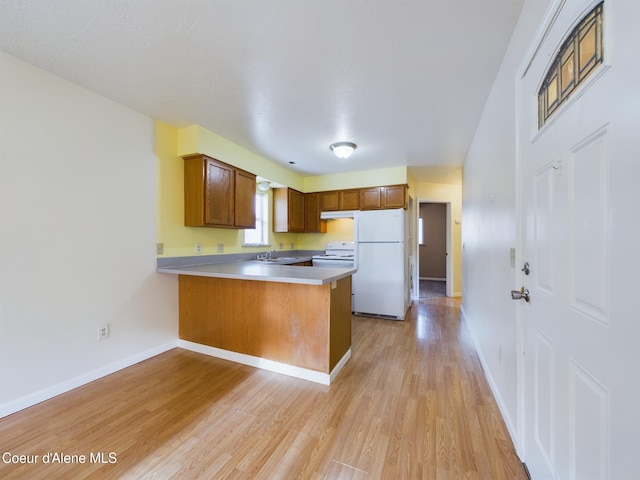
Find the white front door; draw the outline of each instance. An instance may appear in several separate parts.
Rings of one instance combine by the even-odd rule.
[[[521,274],[521,285],[530,291],[530,302],[521,301],[524,355],[523,408],[524,444],[521,449],[533,480],[640,479],[640,372],[640,295],[635,282],[640,264],[640,36],[637,21],[640,17],[640,3],[636,0],[608,0],[604,2],[605,62],[539,130],[537,124],[537,91],[550,63],[569,32],[598,2],[583,0],[566,0],[558,13],[520,83],[519,146],[523,214],[522,261],[530,263],[530,275]]]

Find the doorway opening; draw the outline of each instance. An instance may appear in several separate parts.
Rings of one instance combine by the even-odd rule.
[[[444,203],[423,202],[419,203],[418,225],[418,259],[419,299],[447,296],[448,267],[447,254],[448,237],[447,233],[448,219],[448,205]]]

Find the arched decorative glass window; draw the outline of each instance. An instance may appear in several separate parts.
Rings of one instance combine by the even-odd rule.
[[[543,126],[547,120],[572,93],[603,61],[603,1],[585,16],[570,34],[565,41],[546,75],[538,94],[538,124],[539,128]]]

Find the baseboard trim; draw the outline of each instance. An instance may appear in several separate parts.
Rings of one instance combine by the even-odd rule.
[[[510,436],[514,446],[518,446],[518,435],[501,395],[493,378],[490,370],[478,343],[469,324],[467,316],[463,306],[461,306],[461,318],[467,328],[481,364],[489,385],[497,404]]]
[[[298,378],[329,386],[351,357],[351,349],[349,349],[329,374],[262,358],[196,343],[184,340],[178,340],[178,347],[195,352],[227,360],[257,368]]]
[[[174,348],[177,346],[176,341],[172,341],[121,360],[97,369],[75,377],[55,385],[38,391],[0,406],[0,418],[2,418],[40,403],[111,374],[128,367],[158,355]]]

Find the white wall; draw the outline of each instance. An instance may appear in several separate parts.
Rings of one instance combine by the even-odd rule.
[[[515,133],[516,106],[515,101],[516,74],[520,69],[526,53],[550,2],[546,0],[527,0],[484,109],[482,117],[464,165],[463,176],[463,208],[462,212],[463,272],[462,299],[463,315],[473,337],[486,373],[513,439],[517,441],[517,374],[516,349],[517,345],[516,304],[510,297],[510,291],[519,287],[516,283],[516,269],[510,265],[510,249],[517,246],[516,184],[515,161],[516,156]]]
[[[177,338],[177,289],[175,280],[155,273],[156,163],[152,120],[131,110],[0,52],[0,417],[174,346]],[[98,343],[97,326],[109,323],[112,337]]]

